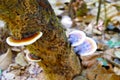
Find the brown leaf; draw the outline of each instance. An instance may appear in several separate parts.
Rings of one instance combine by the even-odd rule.
[[[86,61],[82,61],[82,65],[88,68],[94,65],[97,61],[96,59],[91,59],[93,60]]]
[[[101,53],[94,53],[93,55],[85,56],[81,56],[82,61],[88,61],[94,59],[95,59],[101,56]]]
[[[106,50],[103,56],[103,57],[108,59],[111,60],[113,59],[111,58],[116,57],[114,55],[115,49],[109,49],[107,50]]]
[[[114,67],[114,71],[116,75],[120,75],[120,68],[116,67]]]
[[[15,62],[20,65],[23,66],[27,66],[27,60],[26,62],[25,57],[23,53],[22,52],[18,54],[17,55],[15,59]]]
[[[87,78],[90,80],[120,80],[120,76],[117,76],[111,69],[107,70],[103,67],[99,65],[95,66],[90,69],[88,69],[87,73],[86,71],[87,75]]]
[[[11,49],[8,49],[6,53],[0,56],[0,69],[4,70],[8,68],[8,67],[12,62],[12,54]]]

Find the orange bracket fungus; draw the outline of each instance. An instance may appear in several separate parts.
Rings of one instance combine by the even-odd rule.
[[[34,62],[38,62],[42,60],[33,54],[27,53],[26,52],[26,57],[28,61]]]
[[[29,45],[33,43],[41,37],[43,33],[42,32],[38,32],[29,37],[18,40],[14,39],[15,38],[9,37],[7,38],[6,41],[10,46],[20,46]]]

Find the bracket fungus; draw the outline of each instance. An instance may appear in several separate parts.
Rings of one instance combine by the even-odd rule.
[[[14,39],[15,38],[9,37],[7,38],[6,41],[10,46],[20,46],[29,45],[33,43],[41,37],[43,33],[42,32],[38,32],[29,37],[18,40]]]
[[[38,62],[42,60],[41,59],[33,54],[27,53],[26,52],[26,57],[28,61],[34,62]]]
[[[84,32],[83,31],[75,30],[71,32],[68,34],[68,41],[70,42],[71,46],[77,46],[81,44],[82,42],[83,44],[83,40],[84,41],[86,36]]]

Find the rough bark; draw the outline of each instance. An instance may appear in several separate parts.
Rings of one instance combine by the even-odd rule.
[[[47,80],[72,80],[73,77],[80,73],[80,69],[81,69],[78,58],[76,56],[71,50],[71,48],[69,44],[65,35],[65,33],[60,23],[59,22],[47,0],[0,0],[0,19],[5,20],[3,21],[7,22],[8,26],[9,29],[12,34],[12,37],[15,39],[21,39],[29,36],[39,31],[43,32],[43,36],[38,40],[34,43],[30,45],[26,46],[26,47],[31,53],[36,55],[40,57],[42,60],[39,64],[44,70],[47,77]]]

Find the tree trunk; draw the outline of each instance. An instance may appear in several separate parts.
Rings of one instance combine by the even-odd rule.
[[[29,36],[39,31],[43,32],[43,36],[38,40],[34,43],[25,47],[30,51],[30,53],[34,54],[40,57],[42,60],[39,64],[44,70],[47,77],[47,79],[45,80],[72,80],[74,76],[75,76],[80,73],[80,68],[81,70],[80,63],[77,57],[71,49],[71,48],[67,40],[64,30],[59,22],[59,21],[55,15],[54,12],[51,7],[47,0],[0,0],[0,19],[1,19],[6,22],[7,22],[8,27],[12,34],[12,37],[15,39],[21,39]]]

